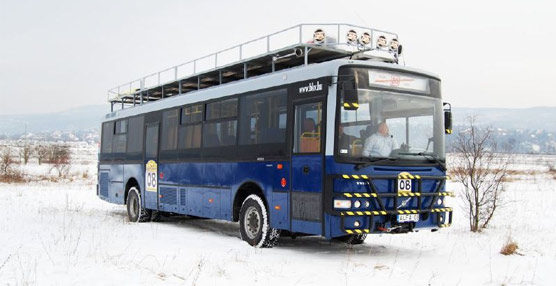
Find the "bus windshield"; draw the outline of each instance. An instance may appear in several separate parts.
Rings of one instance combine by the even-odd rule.
[[[358,110],[346,110],[342,105],[339,115],[336,147],[338,156],[358,161],[369,162],[381,160],[395,161],[402,160],[412,160],[443,161],[445,157],[444,146],[444,135],[442,103],[439,98],[395,91],[377,90],[370,88],[358,88],[359,106]]]

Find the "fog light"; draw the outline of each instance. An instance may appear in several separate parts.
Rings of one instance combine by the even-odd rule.
[[[365,201],[364,206],[365,204],[365,208],[368,208],[370,206],[370,202],[369,201]]]
[[[444,221],[444,216],[440,216],[439,219],[439,220],[442,224]]]
[[[360,227],[360,222],[359,221],[355,221],[354,223],[354,227]]]
[[[342,209],[346,209],[351,208],[351,201],[349,200],[334,200],[334,207],[338,209],[338,208]]]
[[[356,208],[360,208],[361,206],[361,202],[358,200],[354,202],[354,207]]]
[[[439,205],[442,205],[443,201],[440,197],[437,201],[438,206]]]

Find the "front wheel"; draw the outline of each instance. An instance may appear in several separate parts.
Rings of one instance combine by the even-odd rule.
[[[244,201],[240,211],[240,234],[242,239],[252,246],[258,247],[269,248],[274,247],[280,235],[280,230],[276,229],[270,227],[268,212],[261,198],[257,195],[249,195]]]
[[[127,198],[127,203],[126,201],[128,217],[130,222],[145,222],[150,220],[151,214],[149,210],[143,208],[141,204],[141,200],[140,193],[137,187],[132,187],[129,191]]]
[[[348,235],[342,236],[337,238],[338,240],[350,245],[356,245],[363,244],[363,243],[367,236],[367,234],[350,234],[352,235]]]

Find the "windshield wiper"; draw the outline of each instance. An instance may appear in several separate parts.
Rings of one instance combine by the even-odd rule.
[[[394,161],[397,159],[393,158],[385,158],[381,157],[375,158],[371,158],[363,157],[369,161],[367,162],[356,163],[355,167],[354,168],[355,170],[359,170],[366,167],[371,165],[375,163],[387,161]]]
[[[418,153],[397,153],[401,155],[421,156],[422,156],[429,161],[432,162],[439,164],[442,170],[445,171],[447,170],[446,163],[440,160],[436,155],[431,153],[420,152]]]

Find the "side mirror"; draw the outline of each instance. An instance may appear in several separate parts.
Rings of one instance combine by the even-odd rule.
[[[445,103],[443,104],[445,108],[444,111],[444,119],[445,133],[448,134],[452,134],[452,115],[451,106],[449,103]],[[448,106],[447,108],[445,107]]]
[[[343,106],[345,110],[357,110],[359,106],[358,99],[358,94],[357,89],[355,83],[355,81],[342,81],[341,84],[341,96],[343,99]]]

